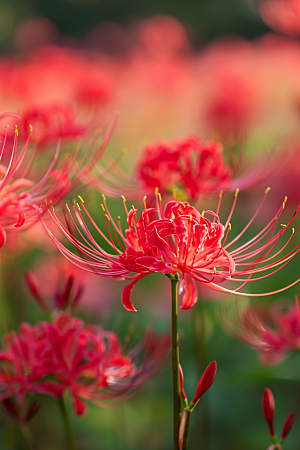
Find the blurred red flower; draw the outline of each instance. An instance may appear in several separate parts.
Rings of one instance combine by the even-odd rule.
[[[18,332],[10,332],[3,338],[3,346],[0,352],[0,400],[4,400],[10,397],[15,397],[19,405],[23,404],[26,396],[40,393],[60,397],[68,390],[71,394],[74,406],[74,412],[78,415],[84,414],[87,409],[85,401],[89,400],[104,407],[106,401],[120,402],[132,395],[135,391],[161,368],[169,350],[169,337],[163,336],[157,337],[151,333],[146,334],[143,340],[134,348],[125,355],[125,351],[115,333],[103,329],[95,325],[87,325],[79,319],[63,314],[50,321],[41,322],[34,326],[24,323],[20,325]]]

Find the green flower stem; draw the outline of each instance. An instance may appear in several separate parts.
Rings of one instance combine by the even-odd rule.
[[[186,413],[187,415],[185,428],[184,432],[184,436],[183,441],[182,450],[187,450],[188,446],[188,438],[189,430],[190,420],[190,416],[192,411],[186,409]]]
[[[179,349],[178,326],[178,309],[177,296],[178,276],[171,277],[172,297],[172,362],[173,384],[173,415],[174,437],[174,450],[178,450],[179,427],[180,423],[181,413],[181,399],[180,390],[179,367]]]
[[[34,450],[34,441],[33,436],[28,426],[29,425],[20,425],[19,427],[22,434],[29,450]]]
[[[66,409],[65,402],[63,397],[61,397],[58,401],[65,429],[66,436],[67,446],[66,445],[67,450],[77,450],[77,448],[70,420]]]

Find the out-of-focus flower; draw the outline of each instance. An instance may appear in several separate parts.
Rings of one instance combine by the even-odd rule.
[[[13,139],[7,140],[9,127],[6,127],[0,152],[0,173],[2,177],[0,184],[0,248],[4,245],[6,238],[6,231],[30,226],[38,220],[38,213],[41,213],[41,204],[55,204],[63,200],[65,196],[82,183],[89,183],[89,174],[93,166],[103,152],[110,136],[112,128],[110,128],[103,141],[95,152],[92,146],[80,160],[79,155],[79,145],[73,155],[67,158],[65,157],[59,166],[58,161],[60,146],[59,139],[54,156],[45,167],[44,172],[40,175],[42,168],[36,169],[36,147],[31,148],[30,143],[32,136],[32,127],[30,126],[27,134],[27,138],[21,150],[18,153],[18,129],[15,125]],[[2,114],[0,119],[15,117],[13,114]],[[39,161],[43,167],[45,161]]]
[[[195,137],[188,137],[188,138],[168,143],[166,142],[160,142],[148,145],[144,148],[136,169],[139,182],[146,195],[152,194],[157,187],[162,194],[169,193],[182,192],[184,197],[194,200],[199,196],[215,194],[227,188],[231,181],[231,174],[223,159],[223,148],[218,142],[212,141],[205,144]]]
[[[221,199],[216,212],[208,210],[200,213],[187,202],[172,201],[166,204],[163,212],[159,195],[156,196],[157,208],[148,208],[145,201],[144,210],[139,218],[134,207],[128,212],[124,198],[128,227],[123,234],[120,216],[116,224],[108,209],[104,195],[102,208],[109,236],[108,238],[90,215],[80,196],[81,206],[74,204],[74,215],[68,207],[70,217],[79,235],[79,240],[72,231],[70,225],[66,226],[61,222],[53,209],[49,209],[50,216],[68,239],[84,257],[79,256],[68,249],[58,240],[43,221],[43,226],[62,254],[75,264],[90,272],[122,280],[134,280],[123,289],[122,301],[126,309],[136,311],[130,300],[130,294],[135,283],[143,277],[154,272],[166,274],[180,274],[179,293],[184,292],[181,309],[187,309],[193,306],[197,300],[196,280],[217,291],[239,295],[263,296],[282,291],[295,284],[298,280],[280,289],[269,293],[247,294],[240,291],[248,282],[258,281],[276,273],[288,263],[300,250],[300,243],[289,251],[284,251],[294,235],[293,229],[286,243],[277,249],[278,242],[294,219],[298,209],[288,223],[275,233],[274,229],[285,207],[285,200],[273,218],[261,231],[248,241],[231,251],[231,247],[241,238],[251,225],[262,208],[269,190],[267,189],[264,197],[253,217],[241,232],[227,244],[231,226],[230,222],[237,199],[237,191],[230,213],[224,226],[218,217]],[[84,220],[82,209],[105,244],[111,246],[112,254],[96,241]],[[239,286],[235,289],[228,289],[222,285],[227,281],[237,282]],[[82,230],[76,225],[75,214]]]
[[[64,314],[56,317],[53,321],[41,322],[34,326],[24,323],[20,325],[18,332],[10,332],[3,338],[3,346],[0,352],[0,401],[15,396],[18,405],[22,405],[27,395],[32,395],[39,393],[60,397],[68,390],[71,394],[74,406],[74,410],[77,415],[83,415],[87,408],[85,401],[91,401],[103,406],[106,401],[120,402],[130,396],[163,366],[163,362],[169,350],[169,338],[165,336],[158,338],[149,332],[140,343],[125,355],[125,350],[120,343],[117,335],[93,325],[85,325],[83,321]]]
[[[266,365],[276,365],[282,363],[292,351],[299,350],[300,346],[300,319],[299,312],[296,306],[286,302],[277,301],[268,307],[261,305],[251,305],[240,311],[238,317],[222,316],[222,320],[227,330],[244,343],[258,351],[262,363]]]
[[[146,145],[142,151],[133,175],[129,176],[122,172],[120,167],[114,167],[108,174],[105,192],[114,196],[123,194],[130,198],[141,198],[141,192],[151,198],[156,188],[165,197],[170,197],[191,202],[196,202],[204,197],[211,197],[224,191],[234,191],[238,188],[244,189],[259,183],[275,170],[275,158],[270,157],[266,160],[261,162],[260,166],[253,164],[241,175],[237,177],[236,173],[241,163],[242,154],[234,162],[234,155],[230,155],[231,162],[227,164],[224,159],[223,152],[223,147],[221,143],[214,141],[204,143],[198,137],[190,136],[185,138],[168,142],[161,141]],[[135,189],[138,183],[140,190]],[[114,163],[110,162],[111,168]],[[99,168],[97,173],[101,174]]]
[[[266,23],[268,25],[275,30],[283,33],[290,36],[295,37],[300,35],[300,4],[298,0],[261,0],[259,7],[259,10],[262,18]]]
[[[83,271],[68,260],[60,255],[52,256],[48,253],[46,257],[38,260],[31,271],[27,271],[25,275],[28,288],[34,298],[43,310],[48,313],[54,311],[69,309],[73,311],[77,308],[78,304],[84,309],[102,314],[104,310],[107,314],[115,306],[116,290],[111,289],[112,280],[105,278],[96,277],[92,274]],[[41,232],[45,234],[41,227]],[[101,290],[101,296],[98,295]]]
[[[20,135],[24,129],[25,135],[31,124],[34,130],[34,134],[32,136],[32,141],[35,142],[38,148],[42,148],[54,142],[56,143],[58,139],[72,139],[81,137],[85,134],[87,127],[76,123],[75,114],[71,107],[61,104],[55,104],[50,106],[38,107],[32,108],[23,112],[22,117],[23,130],[20,131]]]

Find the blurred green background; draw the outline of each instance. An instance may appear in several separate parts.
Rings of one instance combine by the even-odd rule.
[[[0,51],[14,51],[14,46],[12,37],[16,26],[22,21],[34,17],[42,16],[51,20],[57,29],[62,35],[81,40],[85,38],[92,28],[101,22],[115,22],[126,25],[140,19],[159,14],[174,16],[184,23],[188,30],[192,45],[197,48],[220,36],[235,34],[248,38],[252,38],[269,30],[259,17],[253,0],[154,0],[150,2],[143,2],[139,0],[56,0],[49,1],[41,0],[1,0],[0,5]]]

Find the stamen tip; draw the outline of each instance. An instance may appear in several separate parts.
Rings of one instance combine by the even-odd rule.
[[[84,202],[84,201],[80,195],[78,195],[78,197],[83,204]]]
[[[266,194],[272,189],[269,187],[267,187],[265,191],[265,195]]]
[[[237,197],[239,193],[239,188],[237,188],[235,192],[235,197]]]

